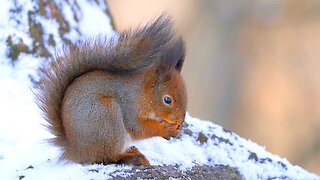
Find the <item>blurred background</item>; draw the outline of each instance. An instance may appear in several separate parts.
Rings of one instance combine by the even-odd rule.
[[[106,0],[109,5],[115,28],[120,31],[129,27],[135,27],[165,12],[172,15],[177,23],[177,27],[184,35],[187,46],[187,59],[183,70],[183,74],[187,83],[189,96],[189,105],[188,110],[193,116],[209,120],[235,132],[264,146],[270,151],[286,158],[290,161],[320,175],[320,32],[320,1],[316,0],[248,0],[244,1],[222,0],[152,0]]]

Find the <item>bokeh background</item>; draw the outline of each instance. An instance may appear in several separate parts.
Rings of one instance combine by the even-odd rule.
[[[241,1],[225,0],[152,0],[106,0],[109,5],[115,28],[120,31],[127,28],[137,26],[165,12],[172,15],[177,23],[177,27],[184,35],[187,46],[187,59],[183,70],[183,74],[188,85],[189,101],[188,111],[194,116],[212,121],[221,125],[233,131],[266,147],[267,150],[289,159],[292,162],[320,175],[320,15],[320,0],[245,0]]]

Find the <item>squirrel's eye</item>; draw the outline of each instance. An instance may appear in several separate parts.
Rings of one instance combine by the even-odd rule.
[[[172,103],[172,99],[170,97],[166,95],[167,96],[164,96],[163,100],[166,104],[171,105]]]

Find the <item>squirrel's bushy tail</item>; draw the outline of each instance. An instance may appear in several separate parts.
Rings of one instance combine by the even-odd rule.
[[[62,55],[43,65],[40,69],[40,81],[36,93],[36,101],[42,112],[45,119],[48,123],[48,127],[52,134],[56,136],[51,142],[63,148],[67,147],[67,141],[61,117],[61,106],[64,95],[67,88],[76,78],[88,72],[96,70],[103,70],[115,73],[123,73],[135,71],[161,60],[161,58],[166,57],[166,53],[175,46],[174,34],[171,19],[163,15],[151,22],[142,28],[137,30],[126,31],[122,33],[114,40],[108,40],[105,38],[99,37],[95,39],[87,41],[79,42],[75,45],[66,48]]]

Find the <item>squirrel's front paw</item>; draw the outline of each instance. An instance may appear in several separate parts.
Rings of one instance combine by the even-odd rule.
[[[176,123],[172,123],[166,122],[165,127],[166,130],[168,134],[166,134],[168,135],[163,137],[168,140],[170,139],[170,137],[176,138],[179,137],[181,133],[182,127],[181,125]]]

